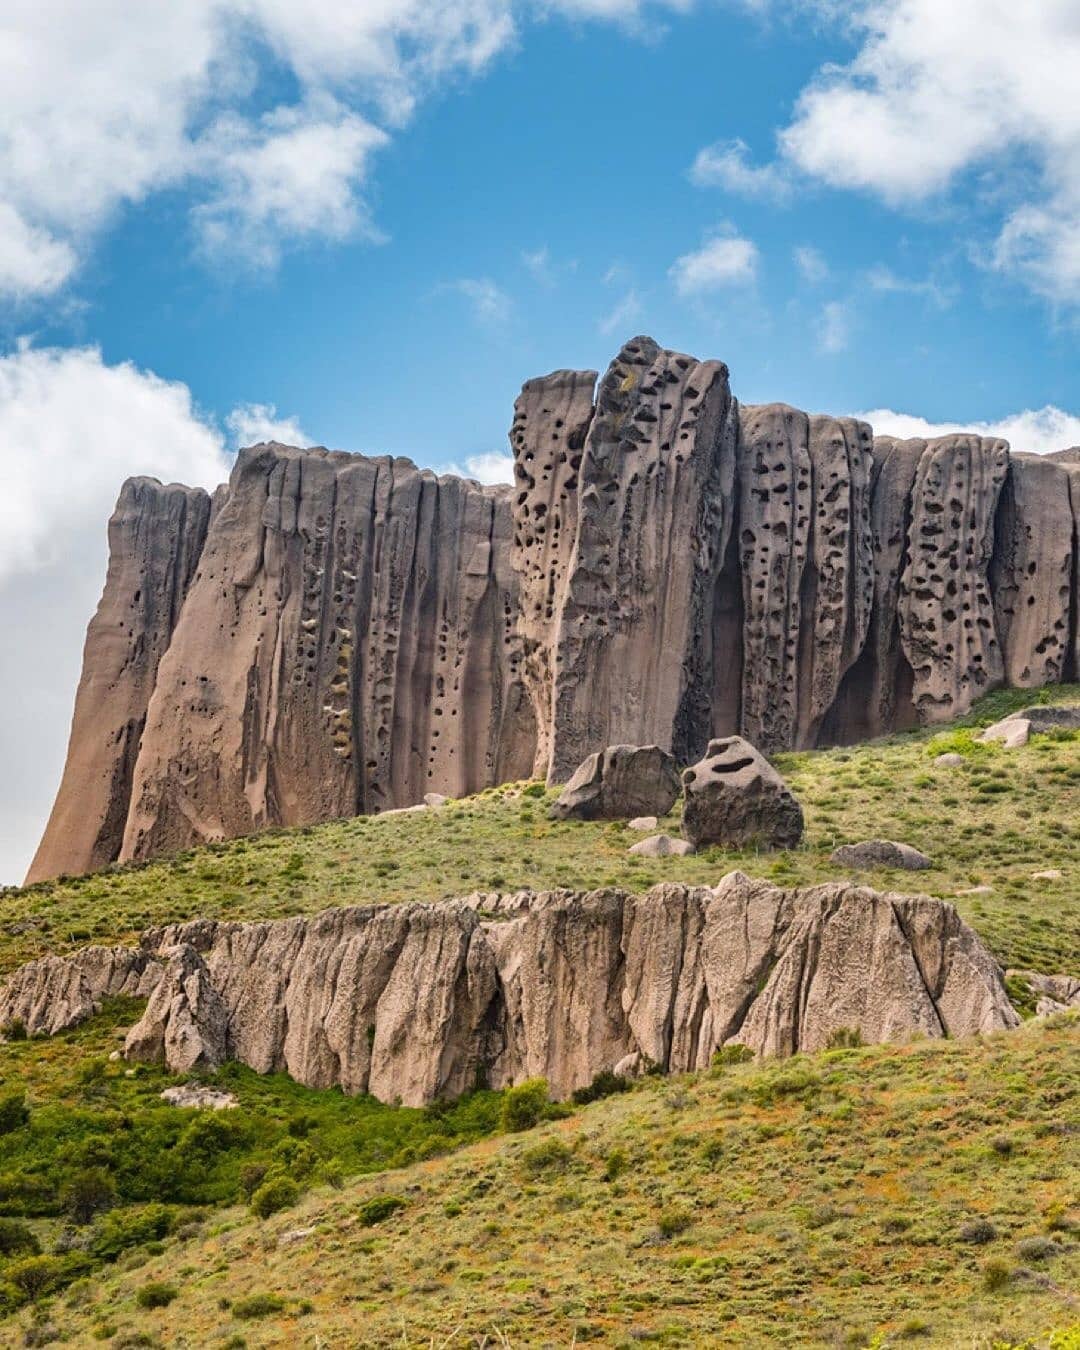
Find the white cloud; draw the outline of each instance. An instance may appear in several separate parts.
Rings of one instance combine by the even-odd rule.
[[[514,483],[513,467],[513,457],[506,453],[497,451],[492,451],[468,457],[466,461],[467,474],[485,484]]]
[[[668,271],[680,296],[689,297],[733,285],[742,285],[753,281],[756,276],[759,258],[757,246],[751,241],[734,234],[723,234],[710,239],[699,250],[680,256]]]
[[[1000,196],[1006,202],[988,262],[1059,304],[1080,304],[1080,100],[1065,93],[1062,74],[1080,67],[1080,13],[1074,0],[948,0],[863,0],[843,7],[845,17],[862,45],[849,65],[825,67],[800,96],[792,123],[780,135],[785,159],[799,170],[835,187],[871,191],[896,206],[920,202],[955,185],[964,174],[977,169],[1005,175]],[[1036,187],[1020,188],[1024,176],[1013,173],[1019,156],[1035,169]]]
[[[274,267],[280,259],[281,240],[319,237],[340,241],[362,231],[372,238],[381,237],[371,226],[359,192],[366,179],[371,155],[389,139],[379,128],[329,99],[308,108],[278,107],[255,123],[232,114],[221,117],[204,139],[205,154],[214,185],[210,199],[195,209],[194,218],[205,248],[213,254],[242,259],[248,266]]]
[[[631,289],[597,325],[602,334],[609,336],[617,331],[626,329],[632,325],[642,311],[642,304],[636,291]]]
[[[783,166],[775,163],[755,167],[749,160],[749,147],[740,138],[728,141],[718,142],[699,151],[690,170],[691,182],[700,187],[718,187],[743,196],[782,200],[790,194],[791,184]]]
[[[881,409],[853,414],[872,425],[876,434],[896,436],[902,438],[932,438],[960,432],[969,432],[990,437],[999,437],[1008,440],[1013,451],[1042,454],[1080,444],[1080,416],[1049,405],[1037,410],[1025,410],[994,421],[950,422],[933,422],[919,416]]]
[[[54,238],[45,230],[28,224],[9,203],[0,202],[0,296],[5,295],[17,300],[36,295],[48,295],[59,289],[75,269],[77,256],[71,246]]]
[[[505,322],[511,314],[512,304],[508,297],[491,278],[461,278],[443,285],[440,290],[454,292],[462,296],[469,302],[475,318],[481,323],[498,325]]]
[[[818,330],[818,346],[821,351],[828,354],[836,354],[847,349],[849,343],[852,320],[851,308],[846,302],[832,301],[825,304],[821,313]]]
[[[931,279],[916,279],[899,277],[889,268],[883,265],[878,265],[867,272],[865,279],[871,290],[883,294],[905,294],[922,296],[939,308],[947,308],[952,300],[952,295],[948,290]]]
[[[819,284],[828,278],[829,274],[828,264],[820,251],[811,246],[799,246],[794,249],[793,256],[796,265],[804,279],[811,284]]]
[[[198,415],[187,387],[126,364],[108,367],[96,349],[34,349],[25,345],[0,359],[0,454],[5,488],[0,497],[0,609],[8,639],[0,644],[0,761],[13,769],[0,777],[0,884],[20,880],[48,812],[61,773],[85,626],[97,602],[105,570],[107,522],[123,478],[138,473],[212,487],[226,477],[230,466],[220,433]]]
[[[265,442],[277,442],[285,445],[307,447],[316,444],[315,440],[303,430],[296,417],[279,418],[274,404],[245,403],[237,406],[227,415],[225,420],[232,444],[239,448]]]

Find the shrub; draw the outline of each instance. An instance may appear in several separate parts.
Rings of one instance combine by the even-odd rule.
[[[284,1311],[286,1304],[285,1300],[277,1295],[269,1294],[255,1294],[241,1300],[237,1300],[232,1306],[232,1312],[235,1317],[243,1320],[256,1319],[272,1315]]]
[[[24,1126],[28,1122],[30,1113],[25,1101],[24,1093],[14,1092],[0,1096],[0,1135],[4,1135]]]
[[[1011,1280],[1013,1272],[1008,1263],[1000,1259],[996,1258],[989,1261],[983,1266],[982,1279],[984,1289],[989,1292],[998,1292],[1007,1287]]]
[[[0,1256],[8,1257],[20,1255],[40,1255],[40,1245],[36,1236],[26,1223],[13,1219],[0,1218]]]
[[[716,1073],[721,1073],[724,1069],[749,1062],[754,1059],[754,1053],[748,1046],[737,1043],[732,1043],[716,1050],[712,1057],[711,1064],[712,1070]]]
[[[859,1028],[840,1027],[834,1030],[829,1037],[827,1043],[827,1048],[831,1050],[859,1048],[864,1044]]]
[[[250,1204],[251,1210],[257,1217],[264,1219],[295,1204],[299,1198],[300,1190],[295,1181],[285,1175],[274,1175],[267,1180],[253,1193]]]
[[[24,1041],[29,1037],[24,1021],[20,1018],[15,1018],[0,1026],[0,1033],[6,1041]]]
[[[661,1212],[658,1222],[658,1227],[661,1237],[669,1240],[685,1231],[691,1226],[692,1217],[688,1211],[680,1207],[672,1207]]]
[[[61,1258],[45,1255],[38,1255],[25,1258],[9,1265],[5,1273],[5,1279],[17,1288],[25,1298],[32,1301],[59,1287],[67,1271],[66,1264]]]
[[[978,1218],[963,1225],[958,1232],[958,1241],[973,1245],[982,1245],[993,1241],[997,1236],[997,1230],[993,1224],[984,1218]]]
[[[548,1101],[548,1083],[543,1077],[525,1081],[506,1091],[503,1101],[501,1116],[502,1129],[509,1132],[520,1132],[534,1127],[541,1118]]]
[[[269,1168],[266,1163],[256,1162],[245,1165],[240,1171],[240,1186],[245,1199],[250,1202],[254,1193],[261,1186],[267,1175]]]
[[[549,1139],[524,1152],[522,1156],[522,1166],[527,1175],[534,1178],[548,1174],[565,1172],[572,1158],[572,1153],[569,1147],[558,1139]]]
[[[1026,1264],[1039,1263],[1049,1260],[1061,1253],[1062,1247],[1051,1238],[1043,1236],[1034,1236],[1022,1240],[1017,1244],[1016,1251],[1018,1258]]]
[[[65,1212],[75,1224],[86,1225],[98,1214],[112,1207],[116,1199],[116,1187],[108,1173],[99,1168],[87,1168],[75,1174],[61,1190],[61,1203]]]
[[[604,1175],[607,1182],[614,1182],[629,1166],[629,1157],[624,1150],[616,1148],[609,1153],[605,1163]]]
[[[169,1207],[155,1202],[142,1207],[112,1212],[102,1217],[89,1249],[95,1257],[110,1262],[115,1261],[125,1250],[168,1236],[174,1221],[174,1213]]]
[[[173,1286],[163,1282],[157,1281],[148,1283],[140,1288],[136,1294],[136,1302],[141,1308],[154,1309],[166,1307],[178,1297],[178,1290]]]
[[[543,798],[546,794],[546,787],[543,783],[537,782],[528,785],[522,792],[522,796],[528,798]]]
[[[573,1102],[578,1105],[584,1105],[612,1095],[628,1091],[632,1085],[626,1077],[607,1070],[596,1073],[589,1086],[575,1090],[572,1095]]]
[[[358,1216],[361,1226],[368,1227],[376,1225],[384,1221],[392,1215],[406,1206],[406,1202],[402,1197],[391,1194],[385,1194],[371,1198],[363,1204],[358,1212]]]

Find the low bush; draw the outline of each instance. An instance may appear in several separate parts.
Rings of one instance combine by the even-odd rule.
[[[244,1299],[238,1300],[232,1304],[232,1312],[235,1317],[242,1320],[253,1320],[273,1315],[284,1311],[286,1307],[286,1300],[276,1295],[263,1293],[252,1295]]]
[[[136,1293],[136,1302],[143,1309],[156,1309],[166,1307],[178,1297],[178,1290],[172,1285],[158,1281],[154,1281],[142,1286]]]
[[[377,1225],[405,1207],[407,1202],[401,1197],[390,1193],[371,1198],[362,1205],[358,1212],[358,1218],[361,1226],[368,1227]]]
[[[269,1177],[253,1194],[250,1203],[251,1212],[261,1219],[265,1219],[295,1204],[300,1196],[299,1185],[289,1177],[281,1174]]]
[[[606,1069],[596,1074],[589,1086],[574,1090],[571,1100],[577,1105],[584,1105],[614,1095],[628,1091],[632,1085],[628,1078]]]
[[[527,1080],[507,1090],[503,1099],[501,1118],[502,1128],[508,1132],[520,1132],[534,1127],[540,1120],[548,1103],[549,1095],[547,1080],[540,1078]]]
[[[573,1156],[572,1151],[560,1139],[551,1138],[522,1153],[522,1167],[527,1176],[534,1178],[565,1172],[569,1166]]]

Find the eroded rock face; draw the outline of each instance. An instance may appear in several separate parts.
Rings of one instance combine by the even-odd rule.
[[[784,404],[740,408],[739,453],[739,541],[744,609],[741,729],[746,738],[766,752],[815,744],[819,730],[836,699],[843,678],[865,643],[873,596],[873,562],[870,513],[871,428],[856,420],[810,416]]]
[[[14,972],[0,988],[0,1027],[18,1023],[30,1034],[51,1035],[81,1023],[100,1011],[105,998],[118,996],[149,997],[161,976],[161,964],[146,950],[121,947],[91,947],[83,949],[70,957],[48,956],[27,964]]]
[[[644,336],[626,344],[602,379],[578,474],[577,530],[568,564],[556,642],[549,782],[562,782],[593,751],[610,744],[661,744],[683,760],[704,745],[712,699],[712,596],[731,530],[737,420],[725,365],[665,350]]]
[[[868,425],[773,404],[738,408],[723,363],[698,360],[639,337],[625,345],[597,386],[594,371],[557,371],[523,386],[511,431],[515,486],[497,489],[417,470],[410,461],[261,445],[241,452],[229,485],[213,496],[135,479],[124,488],[111,531],[112,563],[99,613],[91,625],[65,777],[30,880],[153,855],[275,824],[307,824],[342,815],[411,807],[430,795],[453,796],[532,774],[562,784],[587,757],[612,744],[656,744],[686,765],[715,738],[738,733],[765,752],[852,741],[962,714],[988,689],[1080,678],[1080,452],[1011,458],[1004,442],[963,434],[930,440],[873,439]]]
[[[109,568],[100,605],[88,628],[64,774],[51,816],[27,877],[27,883],[65,873],[75,874],[98,868],[117,858],[121,845],[138,748],[161,660],[168,648],[205,542],[211,504],[204,490],[162,484],[151,478],[132,478],[124,484],[109,526]]]
[[[177,1070],[234,1057],[262,1072],[282,1069],[304,1083],[418,1105],[467,1090],[480,1078],[496,1087],[542,1075],[559,1098],[633,1056],[674,1072],[707,1067],[716,1048],[734,1040],[765,1056],[817,1050],[841,1027],[859,1031],[866,1041],[983,1033],[1016,1025],[997,966],[975,935],[946,903],[835,884],[799,891],[783,890],[732,872],[715,889],[664,884],[639,897],[618,890],[478,895],[462,901],[331,911],[318,916],[255,924],[196,922],[146,934],[138,958],[157,967],[159,983],[127,1046],[130,1056],[162,1058]],[[20,989],[28,1031],[60,1030],[57,1020],[35,1021],[45,1004],[27,993],[48,977],[40,961],[16,974],[0,993],[0,1006],[13,1007]]]
[[[716,845],[735,849],[745,847],[794,848],[801,839],[804,825],[802,809],[780,775],[750,743],[738,736],[711,741],[705,757],[683,773],[685,797],[681,829],[696,849]]]
[[[550,811],[554,819],[603,819],[614,820],[650,816],[653,824],[671,810],[679,794],[680,782],[674,758],[656,745],[644,746],[616,745],[590,756],[578,767]]]
[[[135,773],[121,857],[139,858],[275,823],[300,824],[420,801],[429,790],[457,796],[530,772],[535,731],[520,678],[517,579],[510,562],[510,492],[416,470],[410,462],[264,445],[240,453],[224,506],[215,517],[189,598],[158,676]]]

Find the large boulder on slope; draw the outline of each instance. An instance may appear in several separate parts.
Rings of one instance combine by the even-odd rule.
[[[910,845],[887,840],[875,839],[839,846],[830,856],[830,862],[853,869],[890,868],[910,870],[925,870],[933,866],[930,858]]]
[[[624,819],[647,816],[662,817],[672,809],[679,792],[679,777],[673,757],[658,746],[614,745],[591,755],[578,767],[550,811],[554,819]]]
[[[716,845],[731,848],[758,847],[773,848],[794,848],[802,838],[804,823],[802,808],[779,774],[748,740],[734,736],[711,741],[705,757],[682,774],[685,792],[682,831],[696,849]]]

